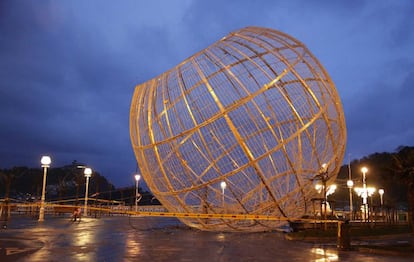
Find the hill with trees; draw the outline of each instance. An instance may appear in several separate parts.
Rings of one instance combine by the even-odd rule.
[[[337,207],[343,207],[349,204],[349,190],[346,184],[350,173],[355,186],[362,186],[362,173],[361,168],[364,166],[368,168],[366,175],[366,182],[367,186],[376,187],[376,192],[369,201],[375,206],[380,206],[380,196],[377,191],[381,188],[384,189],[383,201],[383,205],[397,209],[408,210],[412,222],[413,222],[414,194],[414,147],[406,146],[400,146],[393,152],[375,153],[365,157],[351,161],[350,165],[345,165],[341,167],[336,180],[337,186],[337,190],[334,195],[329,196],[329,200],[334,200]],[[354,203],[360,203],[361,199],[354,194]]]
[[[349,165],[342,166],[336,178],[337,191],[327,199],[335,203],[336,208],[346,208],[349,204],[349,190],[346,184],[350,172],[355,186],[362,186],[362,176],[361,167],[366,166],[369,170],[366,175],[366,184],[377,189],[381,188],[385,190],[384,199],[384,205],[399,209],[409,209],[411,215],[414,207],[414,147],[401,146],[394,152],[374,153],[368,156],[351,161]],[[11,198],[23,201],[38,201],[41,195],[43,174],[42,168],[15,167],[10,169],[0,169],[0,198]],[[85,178],[83,174],[83,169],[78,168],[81,164],[75,160],[72,164],[57,168],[49,168],[47,178],[46,197],[48,201],[72,198],[82,198],[85,194]],[[129,205],[133,205],[135,200],[135,186],[117,189],[103,176],[95,171],[90,179],[89,194],[104,199],[122,201]],[[151,193],[140,188],[139,190],[143,197],[140,204],[160,204]],[[370,200],[373,206],[379,206],[380,202],[379,194],[377,192]],[[355,206],[362,201],[353,192]]]

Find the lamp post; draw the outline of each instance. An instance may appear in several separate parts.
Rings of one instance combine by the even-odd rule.
[[[84,175],[86,179],[86,187],[85,192],[84,209],[84,216],[87,216],[88,213],[87,212],[88,197],[88,193],[89,179],[90,178],[92,173],[92,169],[90,168],[85,168],[84,171]]]
[[[222,190],[222,205],[224,211],[224,191],[226,187],[227,186],[225,181],[222,181],[220,185]]]
[[[380,199],[381,209],[383,205],[383,199],[384,189],[379,189],[379,191],[378,191],[380,195]]]
[[[322,181],[322,185],[318,184],[314,185],[319,194],[321,190],[324,198],[321,198],[321,218],[322,216],[322,203],[323,205],[323,216],[325,221],[324,224],[324,230],[327,230],[327,221],[326,223],[327,217],[327,188],[326,183],[329,177],[328,174],[328,165],[324,162],[319,170],[319,173],[312,178],[311,181],[318,180]]]
[[[324,225],[324,229],[327,230],[327,222],[326,224],[327,216],[327,200],[326,183],[328,179],[328,171],[327,173],[328,167],[326,163],[323,163],[319,172],[318,177],[321,180],[322,184],[323,197],[324,211],[324,218],[325,222]]]
[[[380,214],[382,218],[383,212],[383,199],[384,189],[379,189],[379,191],[378,191],[380,195],[380,208],[381,212]]]
[[[363,194],[362,194],[364,210],[364,221],[366,220],[367,216],[368,205],[367,201],[368,193],[367,195],[366,182],[366,174],[368,170],[366,167],[362,167],[361,170],[363,174]]]
[[[369,210],[368,208],[368,218],[370,221],[370,217],[372,221],[373,219],[373,194],[375,193],[376,189],[375,187],[367,187],[367,191],[368,197],[370,197],[371,206]]]
[[[135,176],[136,183],[135,198],[135,212],[139,211],[138,210],[138,202],[139,188],[138,190],[139,186],[138,188],[140,177],[141,179],[141,175],[137,174]]]
[[[353,217],[353,206],[352,193],[352,189],[354,184],[352,180],[350,178],[347,182],[347,186],[349,189],[349,195],[350,211],[350,218],[352,221]]]
[[[42,156],[41,161],[41,162],[43,169],[43,183],[41,200],[41,204],[39,212],[39,217],[38,221],[41,222],[45,221],[44,220],[44,214],[45,196],[46,181],[47,173],[47,168],[49,168],[51,163],[51,158],[48,156]]]

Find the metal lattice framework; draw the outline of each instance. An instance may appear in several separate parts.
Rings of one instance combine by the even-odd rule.
[[[220,213],[270,215],[283,218],[298,218],[311,210],[310,200],[317,194],[311,182],[323,163],[327,163],[329,178],[335,177],[342,162],[346,140],[346,127],[341,102],[333,83],[323,67],[302,43],[288,35],[272,29],[249,27],[232,33],[157,77],[136,87],[132,102],[130,116],[130,131],[133,148],[144,179],[153,193],[169,211],[178,212],[220,214]],[[240,231],[260,231],[275,228],[286,222],[277,221],[231,220],[198,218],[179,218],[187,225],[205,230]],[[225,181],[225,187],[220,186]]]

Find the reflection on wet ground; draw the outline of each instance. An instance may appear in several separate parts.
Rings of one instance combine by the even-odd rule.
[[[151,261],[367,261],[411,261],[411,259],[400,257],[383,256],[372,254],[365,254],[355,251],[338,251],[334,243],[330,244],[315,244],[285,240],[283,233],[274,232],[252,233],[236,233],[206,232],[190,229],[174,218],[125,217],[83,218],[81,222],[70,222],[68,218],[57,218],[49,217],[41,224],[34,219],[26,218],[16,218],[11,220],[7,229],[0,230],[0,261],[136,261],[144,259]]]

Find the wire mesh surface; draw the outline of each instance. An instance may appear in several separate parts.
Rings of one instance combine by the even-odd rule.
[[[342,163],[346,141],[346,127],[341,102],[333,83],[322,66],[303,44],[286,34],[270,29],[255,27],[248,27],[232,33],[157,77],[137,86],[133,96],[130,115],[130,132],[132,144],[141,172],[150,189],[166,208],[172,212],[253,214],[268,215],[285,218],[298,218],[312,210],[311,199],[317,195],[312,180],[318,173],[323,163],[328,163],[328,173],[331,179],[335,177]],[[187,225],[204,230],[237,231],[260,231],[277,228],[286,221],[229,221],[217,219],[180,218]],[[225,187],[220,186],[224,180]]]

